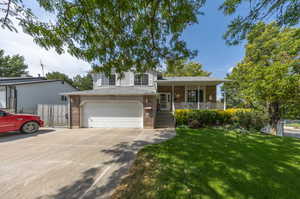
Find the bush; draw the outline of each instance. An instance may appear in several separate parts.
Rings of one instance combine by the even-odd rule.
[[[243,128],[249,130],[259,130],[264,127],[267,121],[266,117],[263,114],[250,109],[229,109],[225,110],[176,110],[174,117],[175,117],[176,121],[176,125],[186,125],[191,126],[194,128],[204,126],[218,126],[229,125],[234,126],[238,128]]]

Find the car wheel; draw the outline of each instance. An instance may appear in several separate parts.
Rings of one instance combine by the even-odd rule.
[[[27,133],[28,134],[37,132],[39,129],[39,124],[36,122],[29,122],[25,123],[22,127],[21,130],[23,133]]]

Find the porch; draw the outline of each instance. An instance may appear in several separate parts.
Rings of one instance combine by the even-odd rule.
[[[226,109],[226,102],[222,103],[217,101],[217,85],[227,81],[227,80],[211,78],[209,77],[170,77],[172,78],[165,77],[165,79],[159,80],[157,86],[157,91],[159,95],[158,100],[158,110],[167,111],[173,111],[177,109],[199,109],[197,110],[206,109]]]

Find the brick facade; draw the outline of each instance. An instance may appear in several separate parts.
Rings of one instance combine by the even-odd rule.
[[[151,128],[149,129],[155,128],[155,121],[157,105],[157,101],[156,96],[145,96],[143,97],[144,115],[144,128]]]
[[[209,102],[216,102],[216,86],[207,86],[206,89],[206,101]]]
[[[174,102],[176,103],[185,102],[185,86],[174,86],[175,97]],[[216,102],[216,86],[208,86],[204,87],[206,90],[206,102]],[[158,86],[158,93],[163,92],[173,93],[172,92],[172,86]]]
[[[79,128],[80,126],[80,96],[70,96],[70,128]]]

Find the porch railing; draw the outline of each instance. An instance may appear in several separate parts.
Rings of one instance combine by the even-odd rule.
[[[187,102],[183,102],[179,103],[174,103],[173,107],[175,108],[172,110],[181,109],[193,109],[198,110],[213,109],[217,109],[222,110],[224,109],[224,105],[225,104],[216,102],[217,103],[210,102],[200,103],[202,102],[196,103],[198,102],[193,103]]]

